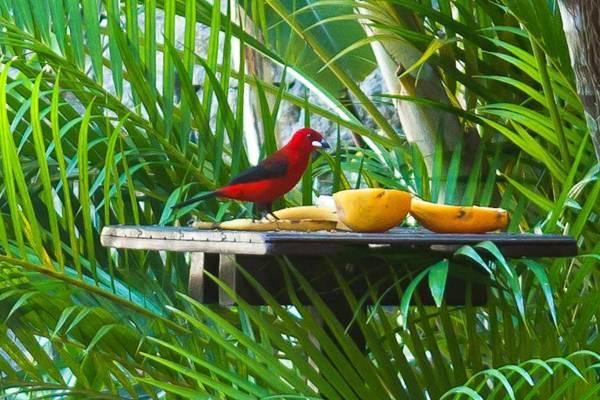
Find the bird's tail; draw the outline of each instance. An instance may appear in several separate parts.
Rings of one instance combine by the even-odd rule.
[[[190,204],[198,202],[202,200],[208,199],[216,196],[218,192],[214,191],[213,192],[209,192],[192,198],[182,202],[176,204],[172,206],[171,205],[171,209],[177,209]]]

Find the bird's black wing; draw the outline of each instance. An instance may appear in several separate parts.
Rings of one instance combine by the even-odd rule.
[[[273,156],[267,158],[257,165],[242,172],[230,181],[228,185],[254,182],[262,180],[284,176],[288,168],[288,162],[286,158],[282,156],[273,155]]]

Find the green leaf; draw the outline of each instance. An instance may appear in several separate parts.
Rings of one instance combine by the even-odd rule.
[[[422,54],[417,61],[408,68],[400,75],[399,74],[398,79],[402,79],[408,75],[411,74],[430,59],[437,51],[447,44],[454,43],[456,39],[443,39],[434,38],[430,43]]]
[[[109,35],[107,35],[109,51],[110,53],[110,68],[116,93],[119,98],[122,98],[123,94],[123,72],[122,59],[117,41],[115,37],[115,32],[121,29],[118,22],[112,18],[108,18],[108,27]],[[107,0],[107,11],[108,15],[118,15],[119,9],[119,0]]]
[[[453,151],[452,155],[446,176],[447,178],[444,202],[446,204],[455,204],[456,187],[457,188],[460,171],[460,165],[462,156],[463,142],[463,135],[461,135],[459,141]]]
[[[301,185],[302,193],[302,205],[313,205],[313,166],[311,161],[308,165],[302,176],[302,187]],[[309,104],[308,97],[306,90],[305,91],[305,97],[304,120],[304,128],[310,128],[310,111],[308,105]]]
[[[79,173],[78,190],[78,196],[81,207],[82,216],[84,227],[84,235],[88,259],[90,260],[92,273],[95,281],[98,283],[97,277],[95,252],[93,231],[92,224],[92,207],[96,208],[91,202],[89,190],[89,174],[88,151],[88,132],[91,121],[91,116],[93,108],[93,100],[87,107],[83,118],[81,122],[78,138],[77,164]]]
[[[222,369],[218,366],[206,360],[183,348],[162,340],[151,337],[147,340],[149,340],[177,353],[181,354],[186,359],[191,361],[223,378],[227,379],[227,381],[231,382],[258,397],[263,398],[267,396],[268,392],[249,380],[245,380],[241,377],[228,371]]]
[[[85,32],[82,25],[81,16],[81,11],[79,6],[80,0],[65,0],[68,8],[68,22],[71,48],[74,53],[73,55],[79,69],[83,71],[85,64],[85,59],[83,37],[82,33]]]
[[[63,198],[64,207],[63,212],[67,232],[68,232],[71,256],[77,272],[80,277],[82,276],[81,264],[79,254],[79,244],[76,237],[76,229],[74,221],[74,217],[73,208],[71,200],[71,191],[68,181],[67,170],[61,137],[61,132],[59,124],[60,86],[60,78],[61,74],[59,70],[57,74],[53,89],[51,103],[51,118],[52,142],[54,146],[55,158],[58,165],[60,180],[63,192]]]
[[[94,71],[94,76],[101,85],[103,81],[103,62],[101,40],[100,36],[99,5],[97,0],[82,0],[82,5],[85,22],[85,30],[87,37],[86,45],[89,50],[88,53],[92,60],[92,64]]]
[[[446,399],[444,398],[449,398],[454,395],[454,396],[458,395],[463,394],[474,400],[484,400],[484,398],[477,393],[477,392],[470,388],[465,386],[460,386],[451,389],[445,393],[444,394],[440,399],[441,400]]]
[[[403,321],[409,321],[408,320],[408,312],[410,304],[411,299],[417,287],[421,282],[426,275],[430,273],[430,271],[436,268],[443,269],[445,263],[447,268],[448,261],[444,259],[420,272],[415,278],[414,277],[404,291],[400,303],[400,314],[402,317]],[[405,322],[404,325],[405,329],[408,324]],[[441,267],[439,266],[441,263]]]
[[[510,398],[511,400],[516,400],[514,392],[510,383],[507,379],[499,370],[493,369],[488,369],[483,371],[478,372],[476,375],[488,375],[495,378],[499,380],[502,385]]]
[[[444,258],[444,260],[438,263],[431,267],[429,274],[429,280],[428,280],[431,293],[437,307],[441,307],[446,286],[449,264],[448,260]]]
[[[49,7],[52,25],[52,31],[54,34],[58,44],[58,46],[62,55],[66,55],[65,39],[66,35],[66,31],[67,25],[65,19],[65,13],[64,6],[62,1],[51,1],[47,3]]]
[[[183,375],[189,376],[191,378],[195,379],[198,383],[212,388],[232,399],[249,400],[255,399],[256,397],[246,394],[230,386],[226,383],[222,383],[214,379],[210,376],[204,375],[192,370],[193,369],[186,368],[177,363],[164,358],[159,357],[146,353],[140,353],[148,359],[161,364]]]
[[[54,204],[53,191],[46,153],[46,147],[44,141],[44,135],[42,131],[41,120],[39,112],[40,87],[44,73],[40,73],[36,79],[32,90],[31,119],[33,133],[34,145],[42,183],[44,190],[44,202],[46,203],[47,213],[51,229],[50,231],[52,239],[54,252],[61,270],[64,270],[64,258],[62,250],[57,215]]]
[[[437,203],[439,198],[440,192],[442,190],[444,162],[444,148],[443,137],[440,131],[437,132],[435,143],[435,148],[433,168],[431,179],[431,202]]]
[[[329,69],[340,82],[351,92],[356,96],[363,106],[391,141],[400,144],[399,136],[371,101],[360,88],[354,79],[343,69],[335,64],[329,64]],[[312,34],[305,32],[303,28],[294,17],[290,17],[289,12],[280,0],[269,0],[269,5],[290,28],[307,43],[316,54],[321,61],[326,62],[330,59],[330,54],[322,45],[320,41],[316,40]]]
[[[520,375],[530,386],[534,386],[535,383],[533,379],[529,373],[523,368],[515,365],[507,365],[499,368],[499,370],[506,370],[513,371]]]
[[[540,285],[545,298],[548,305],[551,316],[555,327],[558,327],[558,323],[556,313],[556,308],[554,303],[552,287],[543,266],[533,260],[527,259],[522,259],[521,262],[529,268],[535,275]]]
[[[209,400],[213,398],[210,394],[203,394],[202,392],[178,385],[175,385],[152,378],[135,377],[136,381],[148,384],[163,390],[168,393],[171,393],[186,399],[199,400]]]
[[[488,265],[475,250],[470,246],[462,246],[454,252],[454,256],[462,255],[469,258],[474,261],[482,267],[488,274],[493,275],[493,272]]]
[[[164,129],[164,134],[167,138],[171,135],[173,126],[174,94],[174,79],[175,79],[173,59],[179,57],[173,50],[175,47],[175,0],[165,0],[164,5],[164,41],[167,46],[163,54],[163,96],[164,100],[163,107]]]

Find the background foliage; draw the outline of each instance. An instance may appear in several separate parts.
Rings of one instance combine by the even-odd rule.
[[[578,99],[558,10],[553,0],[491,1],[320,0],[314,1],[51,0],[45,1],[0,1],[0,137],[1,176],[0,199],[0,387],[6,397],[61,395],[77,398],[440,398],[594,398],[598,390],[598,338],[599,170]],[[280,305],[254,281],[269,307],[253,308],[240,299],[236,308],[201,305],[186,296],[188,268],[183,255],[107,250],[99,244],[99,233],[106,224],[179,224],[168,207],[184,195],[212,189],[286,139],[277,128],[280,106],[291,103],[304,109],[308,124],[325,118],[363,139],[349,144],[338,140],[335,154],[319,157],[297,190],[285,197],[288,205],[312,202],[315,193],[357,186],[379,186],[406,189],[424,198],[454,204],[500,205],[511,212],[511,231],[566,233],[578,239],[580,257],[557,260],[505,260],[493,246],[466,247],[417,274],[393,269],[398,281],[428,280],[440,307],[408,306],[412,284],[399,293],[400,308],[379,307],[376,281],[362,299],[349,292],[349,278],[331,266],[342,297],[355,311],[355,322],[367,340],[366,352],[349,339],[320,294],[288,260],[279,260],[295,309]],[[447,273],[456,273],[471,263],[487,275],[490,302],[484,307],[452,307],[441,301]],[[242,204],[205,202],[196,211],[201,218],[222,219],[247,213]],[[369,97],[357,83],[378,67],[388,92]],[[383,102],[396,107],[403,129],[392,126],[379,110]],[[205,53],[195,51],[199,26],[211,28]],[[317,102],[292,93],[285,82],[298,79]],[[415,266],[425,254],[389,262]],[[310,300],[312,310],[297,299],[298,292]],[[360,307],[369,297],[376,306]]]

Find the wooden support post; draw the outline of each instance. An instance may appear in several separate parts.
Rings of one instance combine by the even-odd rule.
[[[232,254],[221,254],[219,262],[219,279],[237,293],[237,269],[236,265],[237,263],[236,256]],[[223,289],[219,288],[219,304],[225,306],[230,306],[234,304],[234,300],[228,296],[226,292]]]
[[[188,294],[194,299],[202,303],[204,300],[204,294],[203,296],[204,288],[204,253],[200,252],[191,252],[190,255],[190,268],[188,282]]]
[[[200,302],[208,304],[213,304],[218,302],[218,286],[210,279],[204,276],[204,270],[216,276],[219,274],[219,254],[198,252],[192,252],[191,255],[190,269],[188,283],[188,292],[192,298]]]

